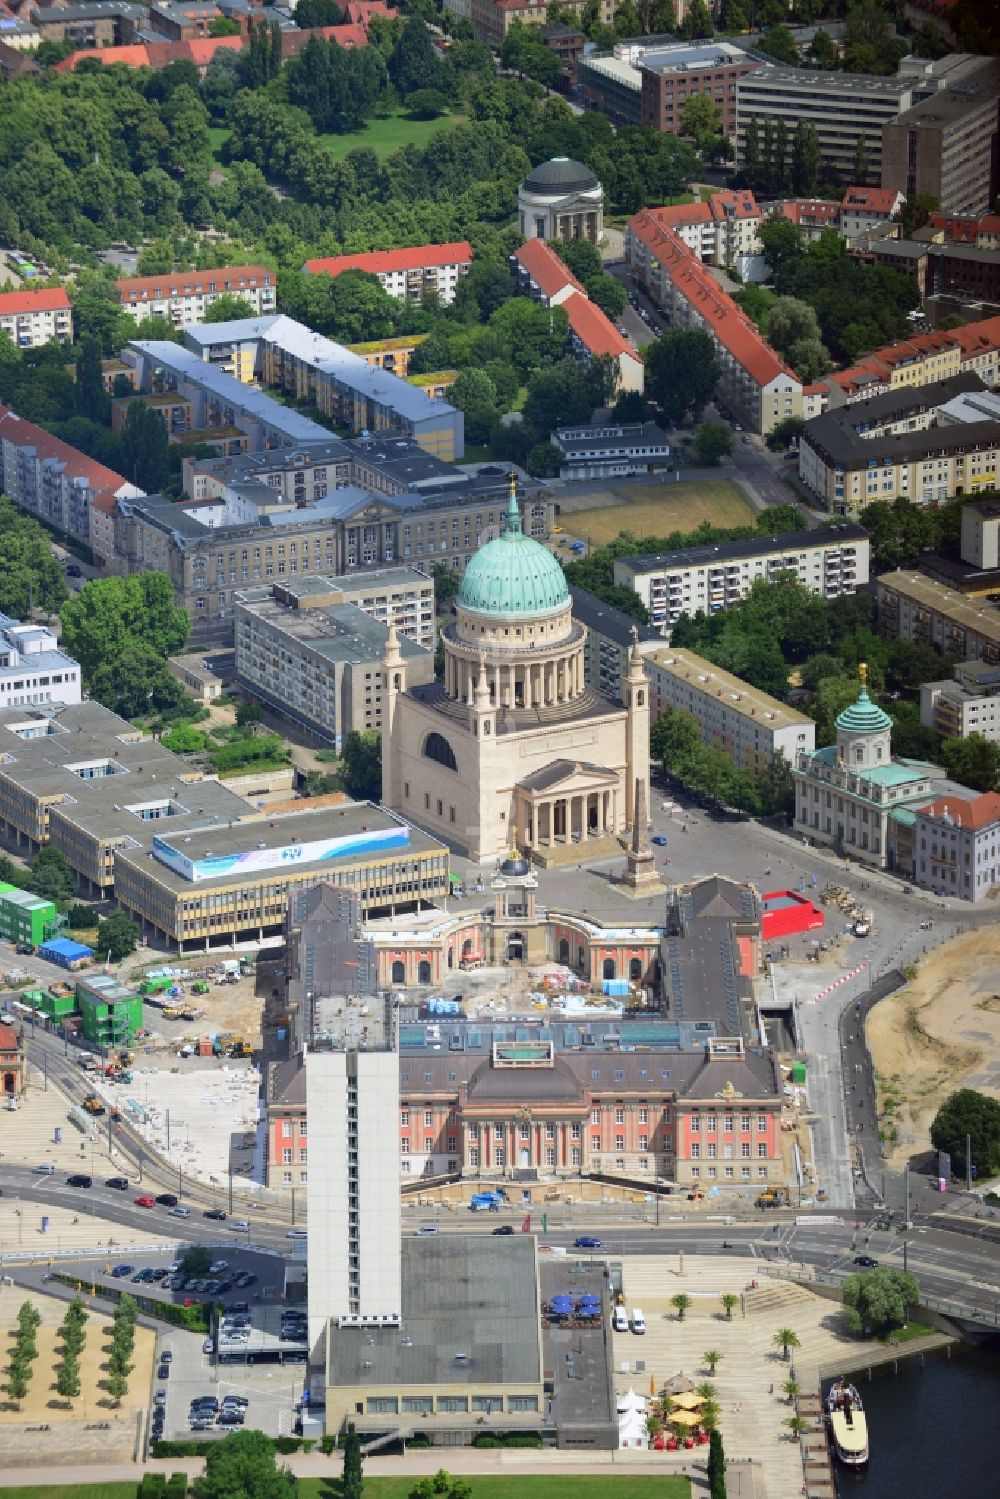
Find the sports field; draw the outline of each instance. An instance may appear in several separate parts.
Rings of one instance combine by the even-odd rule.
[[[587,508],[571,508],[561,501],[559,521],[568,540],[585,539],[594,547],[605,545],[625,529],[638,537],[667,535],[674,531],[691,532],[704,522],[720,527],[734,527],[754,523],[753,511],[737,487],[726,479],[705,481],[669,482],[624,487],[580,498],[578,504],[598,500],[597,504],[588,503]]]
[[[455,1475],[458,1479],[471,1485],[472,1499],[691,1499],[690,1481],[686,1476],[616,1473],[588,1476],[573,1476],[556,1472],[549,1474],[529,1473],[513,1470],[507,1473]],[[364,1480],[364,1499],[408,1499],[417,1480],[413,1476],[370,1477],[366,1474]],[[299,1479],[299,1499],[340,1499],[341,1485],[338,1476],[331,1479]]]

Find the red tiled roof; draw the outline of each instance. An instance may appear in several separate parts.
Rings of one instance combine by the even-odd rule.
[[[347,6],[342,7],[343,12],[351,22],[363,24],[373,15],[378,15],[393,18],[397,15],[396,9],[388,4],[383,0],[348,0]]]
[[[21,418],[10,408],[0,405],[0,437],[17,447],[33,447],[41,458],[62,462],[73,477],[85,478],[95,496],[103,491],[112,494],[127,482],[123,476],[107,468],[76,449],[56,438],[43,429]]]
[[[813,199],[789,199],[781,205],[781,215],[798,225],[834,225],[839,219],[842,206],[838,203]]]
[[[963,359],[967,359],[976,354],[1000,347],[1000,316],[996,316],[952,330],[951,336],[959,343]]]
[[[724,191],[713,194],[709,201],[709,206],[713,218],[720,221],[730,216],[741,218],[758,218],[762,216],[753,194],[749,189],[732,191]]]
[[[470,263],[472,259],[471,245],[466,241],[437,245],[433,244],[389,250],[312,259],[305,262],[307,272],[335,276],[349,270],[359,270],[378,275],[435,266]]]
[[[555,250],[543,240],[535,238],[527,241],[515,251],[516,260],[530,276],[541,292],[550,299],[568,286],[585,295],[584,288]]]
[[[163,275],[135,278],[124,278],[116,281],[115,286],[122,302],[141,300],[144,292],[147,299],[169,296],[203,295],[208,292],[210,282],[216,282],[215,292],[228,292],[238,295],[241,290],[263,286],[265,278],[269,278],[271,285],[275,284],[275,275],[268,267],[261,265],[241,265],[197,271],[178,271]]]
[[[361,21],[296,31],[282,31],[282,58],[297,57],[311,39],[317,38],[327,41],[335,41],[343,48],[363,48],[368,44],[367,27]]]
[[[961,800],[955,797],[942,797],[917,809],[922,815],[941,818],[947,811],[956,823],[960,822],[963,827],[980,830],[1000,821],[1000,793],[984,793],[970,800]]]
[[[659,224],[671,229],[676,225],[685,225],[711,222],[712,214],[708,203],[700,202],[689,204],[680,204],[651,208],[645,211]]]
[[[0,1051],[11,1052],[18,1050],[18,1035],[12,1027],[6,1024],[0,1024]]]
[[[943,230],[949,239],[962,243],[974,244],[980,221],[974,217],[965,215],[949,215],[938,212],[931,215],[929,222],[932,228]]]
[[[842,201],[842,208],[875,213],[888,218],[895,209],[899,194],[895,189],[853,186],[846,189]]]
[[[65,72],[72,71],[83,58],[96,58],[109,67],[116,64],[132,67],[149,67],[156,71],[175,61],[189,60],[197,67],[205,69],[219,49],[239,52],[245,44],[243,36],[225,36],[217,38],[206,38],[187,41],[166,41],[144,44],[123,45],[104,48],[88,48],[77,50],[55,65],[54,71]]]
[[[675,286],[708,326],[718,341],[760,386],[765,386],[781,374],[798,379],[766,341],[753,323],[724,290],[688,247],[670,229],[660,226],[648,211],[642,211],[629,222],[630,231],[647,247],[668,273]]]
[[[54,288],[0,293],[0,315],[6,315],[70,309],[70,303],[66,291],[60,287]]]
[[[566,311],[571,329],[593,357],[610,356],[614,358],[626,355],[637,361],[639,357],[635,350],[600,309],[590,302],[584,293],[575,290],[560,306]]]

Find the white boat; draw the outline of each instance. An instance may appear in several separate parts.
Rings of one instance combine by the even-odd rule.
[[[833,1384],[827,1396],[826,1409],[832,1444],[837,1458],[847,1466],[862,1466],[869,1460],[869,1449],[866,1417],[861,1399],[856,1388],[842,1377]]]

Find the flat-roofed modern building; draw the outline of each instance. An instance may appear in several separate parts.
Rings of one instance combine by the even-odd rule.
[[[1000,664],[983,661],[962,661],[953,668],[953,678],[923,683],[920,690],[920,721],[943,737],[966,737],[973,733],[995,742],[1000,742]]]
[[[582,588],[570,587],[573,617],[586,627],[586,637],[584,647],[584,676],[587,683],[612,701],[623,702],[623,685],[628,677],[629,657],[633,644],[637,642],[641,655],[646,656],[663,642],[660,632],[647,625],[638,625],[635,620]]]
[[[325,879],[356,892],[363,912],[375,914],[414,910],[441,899],[449,890],[449,857],[444,846],[388,811],[370,803],[349,803],[311,809],[308,798],[286,813],[268,807],[258,814],[244,805],[244,821],[208,823],[193,817],[188,827],[162,831],[149,845],[120,850],[115,863],[115,896],[122,908],[145,929],[182,951],[246,941],[262,941],[282,933],[289,891]]]
[[[400,648],[413,682],[425,684],[434,680],[433,641],[433,580],[411,568],[378,571],[355,579],[306,578],[237,593],[235,607],[236,674],[245,692],[339,749],[347,733],[382,729],[382,666],[390,622],[400,627]],[[409,630],[398,619],[405,614]]]
[[[559,429],[552,434],[551,441],[564,458],[559,477],[565,479],[588,480],[656,472],[671,465],[671,448],[665,432],[652,421],[630,425],[608,426],[593,426]]]
[[[906,78],[819,71],[769,63],[741,76],[737,84],[735,139],[737,162],[744,163],[747,133],[752,119],[756,119],[761,134],[768,121],[785,123],[789,149],[799,121],[816,126],[822,162],[837,171],[845,183],[855,178],[855,153],[860,140],[867,152],[869,178],[876,183],[882,179],[883,128],[911,104],[912,82]]]
[[[21,623],[0,613],[0,708],[52,703],[75,704],[81,701],[81,676],[79,664],[58,649],[57,638],[47,627],[31,623]]]
[[[1000,662],[1000,608],[988,598],[967,596],[953,587],[934,580],[922,573],[900,569],[877,578],[879,631],[891,638],[935,645],[945,653],[992,664]]]
[[[1000,61],[971,55],[953,54],[933,65],[939,75],[930,77],[937,88],[929,97],[918,98],[927,86],[918,81],[914,104],[883,126],[881,178],[883,185],[897,189],[909,199],[920,193],[930,195],[948,214],[985,214],[994,205],[998,184],[998,98],[1000,94]]]
[[[756,775],[765,772],[775,755],[781,755],[792,765],[798,752],[811,752],[815,746],[815,721],[784,703],[690,651],[660,647],[646,656],[646,669],[650,679],[651,711],[654,717],[669,708],[686,712],[696,720],[705,743],[721,749],[740,767]]]
[[[846,524],[778,536],[685,548],[675,552],[615,559],[614,582],[638,593],[648,610],[651,623],[666,634],[681,614],[714,613],[744,598],[755,580],[772,581],[783,573],[792,573],[802,585],[828,599],[851,593],[869,582],[870,545],[867,533],[858,525]]]

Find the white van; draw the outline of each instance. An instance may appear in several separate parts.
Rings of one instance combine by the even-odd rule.
[[[620,1305],[615,1305],[612,1316],[612,1326],[614,1331],[620,1333],[627,1332],[629,1327],[628,1317],[625,1308]]]
[[[646,1324],[643,1311],[639,1308],[633,1308],[631,1316],[631,1323],[633,1335],[644,1335],[646,1331]]]

